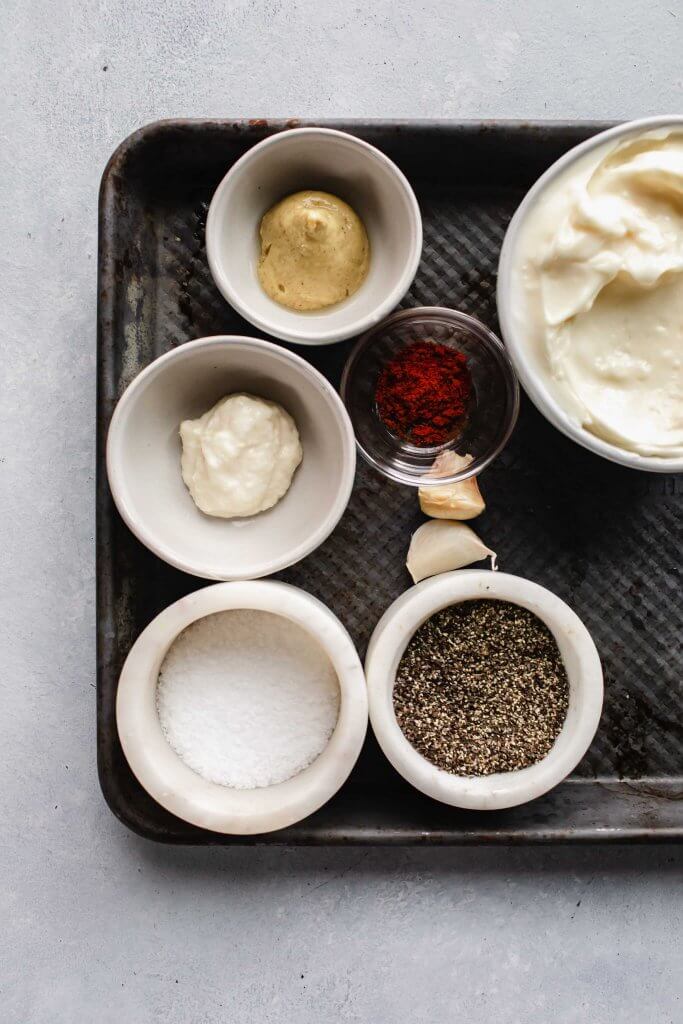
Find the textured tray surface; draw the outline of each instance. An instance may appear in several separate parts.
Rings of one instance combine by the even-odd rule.
[[[371,737],[351,778],[338,796],[307,822],[263,840],[278,842],[373,842],[667,838],[683,834],[683,687],[680,670],[683,611],[680,588],[682,478],[634,472],[598,459],[561,436],[524,400],[519,424],[507,449],[481,480],[488,507],[476,529],[498,551],[501,568],[548,586],[575,608],[593,634],[602,658],[606,681],[605,711],[596,740],[571,780],[529,807],[481,816],[446,808],[415,793],[387,765]],[[98,557],[98,750],[101,784],[111,808],[131,827],[155,839],[180,842],[232,842],[183,824],[156,805],[133,779],[119,747],[114,718],[116,683],[122,662],[135,637],[162,608],[205,583],[175,571],[147,552],[124,527],[111,503],[104,472],[103,443],[114,402],[131,379],[156,356],[191,338],[220,333],[259,334],[228,307],[211,281],[204,248],[204,220],[211,193],[229,165],[252,144],[282,125],[170,122],[142,130],[116,154],[104,175],[101,199],[100,258]],[[505,228],[525,189],[559,154],[597,129],[593,126],[509,125],[385,125],[341,124],[384,149],[410,176],[424,215],[425,241],[420,271],[404,305],[447,305],[472,313],[495,329],[495,269]],[[410,533],[422,521],[414,493],[382,480],[360,461],[349,509],[328,542],[302,562],[278,576],[323,599],[348,627],[362,655],[378,617],[410,583],[403,564]],[[299,351],[337,383],[349,344]]]

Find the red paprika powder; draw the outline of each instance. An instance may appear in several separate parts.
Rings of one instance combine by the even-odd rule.
[[[386,427],[401,438],[417,446],[437,446],[452,438],[465,414],[472,391],[472,383],[464,354],[443,344],[430,341],[420,341],[408,345],[386,364],[379,376],[375,396],[378,413]]]

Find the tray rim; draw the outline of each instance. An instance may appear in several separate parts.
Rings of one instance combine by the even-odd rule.
[[[148,138],[166,130],[185,128],[202,130],[207,128],[232,129],[237,133],[246,134],[265,130],[269,134],[300,127],[326,127],[349,131],[366,127],[398,132],[404,129],[437,132],[459,130],[487,131],[510,130],[550,131],[573,130],[602,131],[626,122],[621,119],[603,119],[481,118],[363,118],[312,118],[300,117],[278,118],[213,117],[201,118],[169,118],[154,119],[132,131],[117,144],[106,163],[101,176],[101,186],[109,178],[115,166],[133,149]]]
[[[140,824],[114,794],[102,759],[101,738],[104,670],[102,624],[109,606],[105,577],[100,571],[110,531],[107,514],[110,499],[104,463],[104,447],[107,425],[101,409],[107,364],[113,350],[114,291],[106,282],[107,271],[113,272],[113,241],[115,233],[115,178],[120,167],[137,148],[161,134],[182,129],[201,132],[207,129],[232,131],[235,135],[261,137],[296,127],[319,126],[349,131],[378,130],[383,132],[458,133],[464,136],[516,132],[528,133],[597,132],[621,123],[617,120],[533,119],[500,119],[266,118],[224,118],[168,118],[152,121],[131,132],[116,147],[103,168],[98,200],[96,451],[96,621],[97,764],[99,785],[109,809],[130,831],[143,838],[168,845],[276,845],[295,846],[322,845],[451,846],[484,844],[515,845],[670,842],[683,840],[683,823],[670,826],[649,825],[622,827],[604,827],[596,823],[582,827],[552,825],[531,830],[527,822],[509,830],[475,824],[470,829],[459,824],[456,828],[420,831],[410,828],[388,828],[379,834],[370,827],[346,826],[324,827],[308,819],[284,832],[248,837],[203,833],[191,836],[161,834]],[[570,779],[561,784],[563,791],[602,790],[617,797],[638,796],[677,802],[683,799],[683,778],[649,779],[644,777],[636,780],[594,779]]]

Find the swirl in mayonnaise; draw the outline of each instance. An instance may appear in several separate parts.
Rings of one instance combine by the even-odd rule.
[[[516,333],[533,346],[536,365],[559,403],[589,431],[620,448],[647,456],[676,457],[683,455],[683,130],[654,130],[597,148],[565,169],[541,195],[520,229],[512,274],[513,318]]]

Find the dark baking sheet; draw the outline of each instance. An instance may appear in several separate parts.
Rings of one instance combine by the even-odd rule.
[[[223,837],[187,825],[158,806],[139,786],[122,755],[115,726],[115,697],[119,671],[132,642],[156,614],[181,595],[207,584],[168,567],[139,544],[120,520],[109,494],[104,465],[105,436],[115,402],[131,379],[154,358],[186,340],[217,333],[260,334],[229,307],[211,281],[204,248],[204,219],[212,192],[232,162],[265,136],[305,122],[167,121],[145,127],[119,146],[104,172],[100,200],[98,368],[97,601],[98,674],[97,711],[98,768],[103,793],[113,812],[132,830],[157,841],[181,843],[422,843],[664,840],[683,837],[683,683],[681,679],[683,620],[680,579],[682,477],[637,473],[601,460],[561,436],[524,399],[519,424],[507,449],[481,479],[489,508],[476,527],[498,552],[501,567],[550,587],[578,612],[596,639],[606,675],[605,709],[597,738],[572,778],[545,797],[521,808],[487,814],[453,810],[417,793],[394,772],[370,736],[347,785],[323,809],[295,827],[254,839]],[[473,313],[496,330],[494,274],[505,227],[527,187],[564,151],[601,128],[602,124],[503,123],[327,122],[374,143],[396,161],[413,183],[424,217],[424,252],[417,278],[403,305],[446,305]],[[360,461],[351,504],[337,529],[319,550],[278,576],[316,595],[332,608],[351,632],[361,655],[380,614],[410,584],[403,563],[410,532],[421,521],[414,492],[385,482]],[[337,383],[350,343],[297,350]]]

